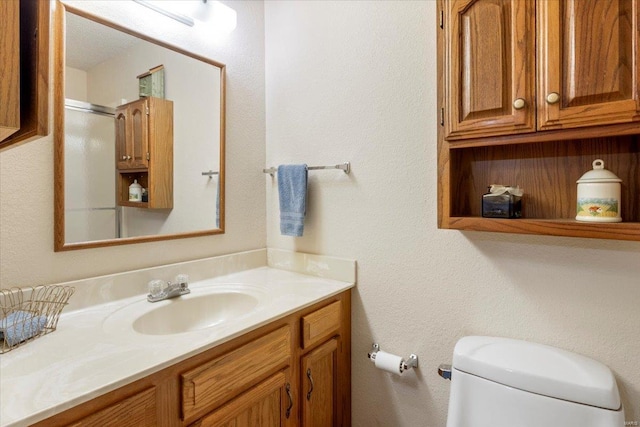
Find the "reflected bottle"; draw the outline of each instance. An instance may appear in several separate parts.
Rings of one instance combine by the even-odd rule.
[[[133,183],[129,186],[129,201],[132,202],[141,202],[142,200],[142,187],[141,185],[137,183],[137,179],[135,179]]]

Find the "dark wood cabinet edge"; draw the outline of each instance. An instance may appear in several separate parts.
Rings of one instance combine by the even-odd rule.
[[[32,112],[26,115],[30,122],[27,127],[23,127],[21,123],[21,128],[13,134],[0,142],[0,151],[49,135],[49,51],[50,29],[50,2],[46,0],[20,0],[21,8],[34,5],[35,8],[33,22],[23,22],[21,17],[20,29],[21,39],[25,32],[31,33],[33,26],[37,29],[36,38],[33,51],[25,53],[29,56],[24,59],[22,49],[20,63],[34,63],[32,71],[34,75],[27,77],[31,79],[30,83],[33,93],[23,94],[23,84],[21,84],[21,100],[33,101],[33,105],[25,106]],[[21,114],[21,121],[24,115]]]

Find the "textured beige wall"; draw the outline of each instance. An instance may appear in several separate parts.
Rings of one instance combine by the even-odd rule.
[[[629,420],[640,420],[640,319],[640,243],[437,230],[436,223],[436,3],[432,1],[351,2],[265,1],[267,124],[267,164],[300,162],[321,165],[351,160],[353,172],[349,177],[338,171],[310,172],[309,199],[304,238],[283,237],[279,235],[276,179],[267,182],[268,246],[358,259],[358,283],[353,302],[353,418],[355,426],[444,426],[450,384],[436,376],[437,365],[450,361],[454,343],[462,336],[475,334],[502,336],[535,341],[582,353],[605,363],[615,372]],[[401,378],[374,369],[366,355],[375,340],[383,349],[406,356],[415,351],[420,357],[420,369]]]
[[[53,140],[52,135],[0,152],[0,286],[5,287],[52,283],[264,247],[266,241],[263,167],[264,163],[265,115],[263,2],[246,1],[230,3],[238,14],[238,27],[224,40],[215,40],[205,24],[190,28],[155,13],[133,2],[77,1],[69,3],[139,31],[147,31],[153,36],[191,51],[227,64],[227,156],[226,231],[224,235],[57,253],[53,253]]]

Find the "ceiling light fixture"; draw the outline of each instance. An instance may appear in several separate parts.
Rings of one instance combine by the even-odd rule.
[[[175,20],[184,24],[192,27],[195,23],[193,19],[189,16],[167,10],[157,5],[158,2],[152,2],[148,0],[132,0],[135,2],[146,7],[164,15]],[[202,1],[206,4],[206,0]]]

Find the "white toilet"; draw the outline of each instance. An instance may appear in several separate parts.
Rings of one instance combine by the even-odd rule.
[[[469,336],[459,340],[455,347],[450,377],[452,382],[448,411],[447,427],[624,427],[624,415],[615,378],[609,368],[599,362],[571,352],[536,343],[495,337]]]

